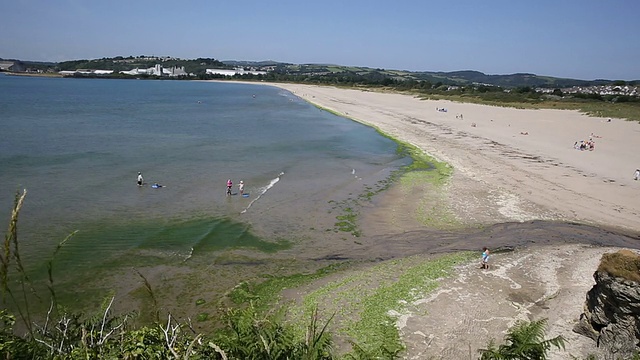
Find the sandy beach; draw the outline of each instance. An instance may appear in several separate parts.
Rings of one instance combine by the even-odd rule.
[[[571,359],[595,355],[607,357],[592,340],[571,331],[582,311],[586,293],[594,283],[592,276],[603,253],[623,248],[637,249],[640,226],[640,181],[633,180],[634,170],[640,166],[640,153],[636,149],[640,126],[637,122],[590,117],[575,111],[557,110],[527,110],[421,99],[406,95],[291,84],[270,84],[290,91],[313,104],[374,127],[395,138],[415,145],[434,158],[452,166],[453,174],[439,194],[414,184],[408,193],[398,186],[392,187],[363,212],[360,225],[366,235],[359,246],[334,246],[331,257],[347,259],[388,258],[478,249],[484,244],[491,248],[510,247],[518,250],[494,255],[492,270],[480,270],[475,263],[458,268],[454,276],[442,281],[438,291],[413,301],[402,314],[397,314],[397,325],[406,348],[403,359],[449,359],[472,358],[491,339],[501,341],[507,330],[519,320],[548,319],[547,335],[563,335],[568,341],[565,351],[551,351],[550,359]],[[430,229],[414,217],[426,201],[447,207],[463,224],[472,225],[466,230],[449,232]],[[573,143],[582,140],[595,142],[594,150],[576,150]]]
[[[640,133],[640,124],[629,121],[591,117],[575,111],[559,110],[528,110],[444,101],[424,100],[408,95],[295,84],[270,84],[290,91],[307,101],[378,129],[393,137],[417,146],[431,156],[452,166],[453,176],[448,185],[458,200],[452,202],[461,216],[480,217],[479,210],[493,212],[499,217],[489,216],[490,222],[542,220],[561,220],[622,229],[633,232],[640,230],[640,203],[637,199],[640,191],[640,181],[633,181],[634,170],[640,167],[640,153],[637,149],[637,140]],[[574,142],[591,140],[595,143],[595,149],[583,151],[574,149]]]

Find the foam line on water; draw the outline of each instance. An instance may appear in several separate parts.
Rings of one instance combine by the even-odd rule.
[[[255,202],[278,182],[280,181],[280,177],[284,175],[284,172],[281,172],[277,177],[271,180],[269,184],[263,187],[258,189],[259,193],[248,205],[245,209],[240,212],[242,214],[247,212],[247,211],[252,205]]]

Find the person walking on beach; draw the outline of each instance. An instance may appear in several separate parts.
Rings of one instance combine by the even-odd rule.
[[[242,180],[239,183],[238,188],[239,186],[239,191],[240,195],[243,195],[244,193],[244,184]]]
[[[640,178],[640,169],[636,169],[635,173],[634,174],[634,180],[639,180]]]
[[[228,179],[227,184],[227,188],[226,193],[227,195],[231,195],[232,193],[231,191],[233,183],[232,183],[231,179]]]
[[[138,172],[137,179],[137,185],[139,186],[143,186],[143,177],[141,173],[142,172]]]
[[[481,269],[489,269],[489,263],[488,265],[489,257],[489,250],[487,247],[483,247]]]

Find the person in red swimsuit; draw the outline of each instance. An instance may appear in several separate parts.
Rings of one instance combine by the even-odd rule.
[[[231,180],[229,179],[228,178],[227,185],[227,195],[231,195],[231,189],[233,184]]]

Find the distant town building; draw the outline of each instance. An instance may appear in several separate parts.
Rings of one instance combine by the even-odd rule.
[[[154,67],[145,69],[135,68],[131,70],[125,71],[120,71],[121,74],[137,76],[135,75],[141,75],[160,76],[158,77],[167,76],[171,77],[186,76],[193,76],[192,74],[188,74],[185,70],[183,66],[180,67],[176,66],[168,68],[164,68],[161,64],[156,64]]]
[[[562,88],[560,89],[563,94],[587,94],[610,95],[640,96],[640,87],[629,85],[602,85],[600,86],[577,86],[566,88]],[[554,89],[544,88],[536,88],[537,92],[550,94],[554,92]]]
[[[206,74],[215,75],[231,76],[238,75],[252,74],[253,75],[265,75],[268,73],[265,71],[246,70],[242,68],[237,68],[232,70],[228,69],[206,69]]]

